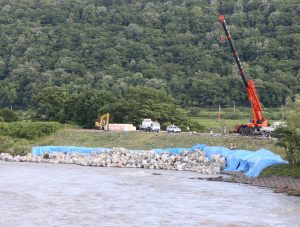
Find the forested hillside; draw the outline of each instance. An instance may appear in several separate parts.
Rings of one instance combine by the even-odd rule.
[[[41,100],[51,93],[50,99],[57,99],[55,114],[59,113],[61,105],[71,96],[74,103],[88,91],[102,92],[100,97],[110,100],[121,100],[127,97],[130,87],[148,87],[157,90],[164,90],[173,97],[176,103],[184,107],[207,107],[232,105],[233,101],[239,106],[249,106],[243,85],[227,42],[219,38],[224,34],[222,28],[218,21],[218,14],[224,14],[231,31],[241,58],[247,73],[254,80],[262,102],[267,107],[282,106],[289,97],[293,98],[300,90],[300,7],[299,0],[228,0],[224,1],[208,0],[174,0],[170,1],[160,0],[0,0],[0,107],[12,106],[24,108],[38,108]],[[101,102],[101,98],[94,100]]]

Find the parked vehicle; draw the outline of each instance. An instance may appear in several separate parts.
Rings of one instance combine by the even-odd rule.
[[[274,132],[276,128],[281,127],[286,127],[286,123],[282,121],[276,121],[278,122],[274,122],[272,125],[268,126],[263,126],[261,129],[261,135],[268,136],[270,136],[272,132]]]
[[[182,132],[181,131],[181,129],[175,125],[171,125],[167,127],[167,132],[178,133]]]
[[[156,121],[152,121],[151,119],[144,119],[141,126],[140,125],[140,130],[143,131],[154,131],[159,132],[160,130],[160,123]]]
[[[154,121],[151,127],[151,131],[159,132],[160,130],[160,123],[156,121]]]

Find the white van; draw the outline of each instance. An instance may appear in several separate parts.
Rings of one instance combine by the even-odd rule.
[[[151,129],[151,131],[159,132],[160,130],[160,123],[156,121],[155,120],[152,124]]]
[[[144,119],[141,126],[140,125],[140,130],[143,131],[154,131],[159,132],[160,130],[160,123],[156,121],[152,121],[151,119]]]

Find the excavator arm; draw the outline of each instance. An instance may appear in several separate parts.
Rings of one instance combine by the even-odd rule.
[[[95,122],[95,125],[97,128],[106,127],[109,125],[109,120],[110,116],[109,113],[105,113],[107,114],[102,115],[99,120]]]

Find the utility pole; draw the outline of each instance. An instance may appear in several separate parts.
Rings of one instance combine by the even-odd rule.
[[[235,108],[235,101],[233,101],[234,107],[234,115],[236,113]]]
[[[221,119],[221,108],[219,103],[219,108],[218,117],[218,121],[222,120]]]

